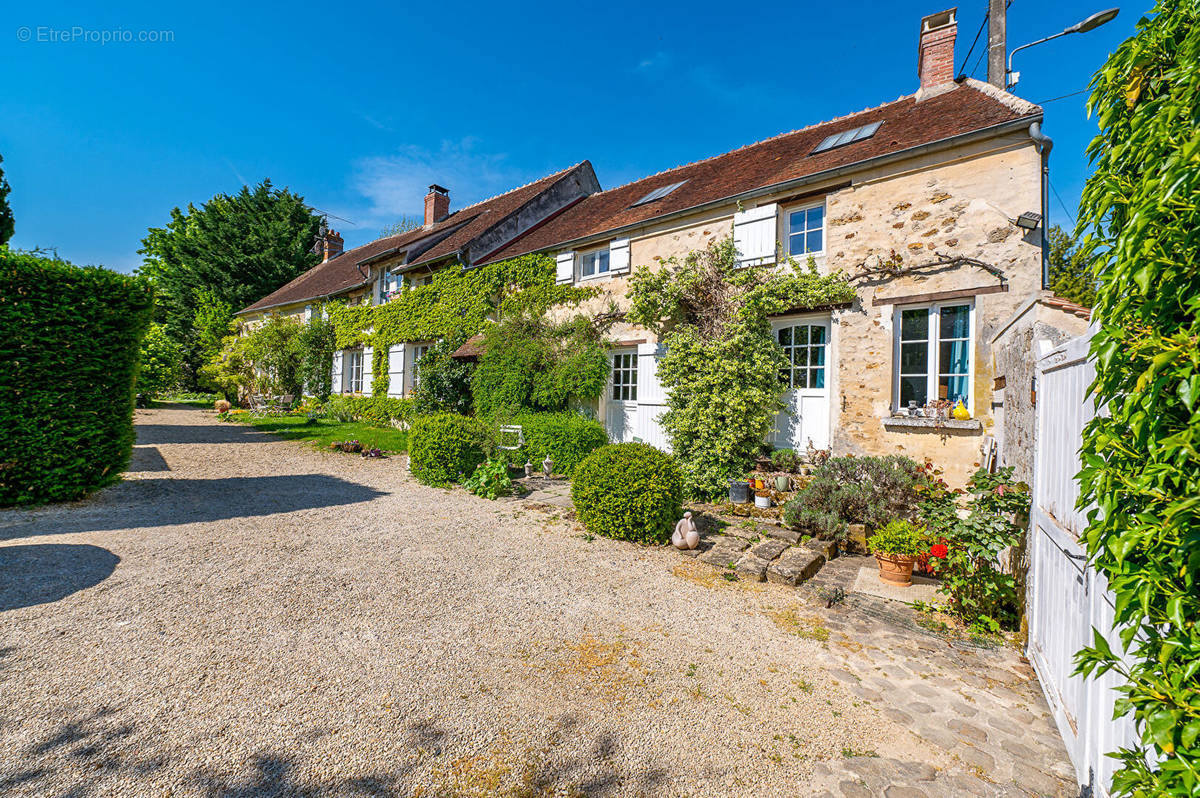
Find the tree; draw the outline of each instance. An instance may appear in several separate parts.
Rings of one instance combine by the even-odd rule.
[[[152,278],[163,307],[163,322],[167,335],[180,344],[184,351],[184,379],[193,383],[212,341],[200,342],[196,325],[197,314],[203,306],[223,302],[233,311],[246,307],[313,267],[320,258],[311,251],[322,221],[304,202],[304,198],[285,189],[274,189],[269,179],[252,188],[244,187],[236,196],[218,195],[199,207],[188,205],[186,212],[175,207],[165,228],[150,228],[139,252],[145,256],[140,273]]]
[[[404,215],[394,222],[386,226],[380,230],[380,237],[386,237],[395,236],[421,228],[424,223],[420,217]]]
[[[195,310],[192,333],[196,350],[202,362],[209,362],[221,349],[225,338],[236,331],[233,307],[227,302],[220,299],[212,292],[205,289],[198,289],[195,293]]]
[[[415,402],[418,413],[448,412],[466,414],[472,408],[471,381],[473,367],[471,363],[452,357],[460,343],[455,339],[449,339],[432,345],[416,365],[419,371],[420,379],[415,392]]]
[[[6,245],[14,233],[14,217],[8,202],[8,198],[11,188],[5,176],[2,168],[0,168],[0,246]],[[0,156],[0,164],[4,157]]]
[[[138,392],[154,396],[160,395],[177,387],[179,382],[181,351],[179,346],[167,336],[161,324],[151,324],[142,340],[140,368],[136,386]]]
[[[1048,255],[1050,264],[1049,277],[1049,287],[1055,295],[1068,299],[1089,308],[1094,307],[1096,296],[1096,275],[1092,268],[1091,260],[1072,235],[1055,224],[1050,229],[1048,235],[1049,247]]]
[[[779,376],[790,363],[772,334],[769,316],[854,299],[854,289],[839,275],[821,276],[811,262],[806,270],[793,264],[786,270],[740,268],[731,236],[687,255],[682,261],[670,258],[658,272],[641,265],[631,277],[629,321],[652,329],[667,348],[658,365],[658,377],[669,398],[661,422],[683,469],[685,493],[698,498],[712,498],[728,488],[728,480],[743,473],[752,458],[760,452],[785,390]]]
[[[1123,651],[1113,649],[1100,633],[1078,656],[1079,671],[1089,676],[1114,671],[1122,676],[1115,712],[1133,717],[1141,744],[1120,751],[1111,791],[1122,796],[1200,796],[1200,533],[1200,268],[1200,16],[1200,0],[1161,0],[1093,78],[1088,111],[1098,116],[1101,130],[1087,150],[1096,169],[1084,188],[1077,232],[1090,231],[1082,246],[1099,280],[1094,316],[1100,325],[1090,344],[1096,372],[1091,396],[1106,409],[1086,426],[1081,451],[1081,507],[1094,505],[1084,537],[1090,564],[1105,576],[1115,599],[1115,623]]]
[[[306,391],[322,402],[326,401],[332,392],[332,362],[336,344],[336,331],[333,323],[320,312],[315,312],[300,332],[297,343],[301,359],[301,378]]]

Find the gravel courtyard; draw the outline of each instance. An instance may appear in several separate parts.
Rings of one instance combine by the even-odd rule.
[[[300,795],[676,795],[833,796],[1075,795],[1069,768],[1036,683],[1012,651],[960,651],[933,637],[906,632],[786,587],[732,583],[676,553],[587,537],[559,512],[424,487],[407,476],[402,458],[374,461],[319,451],[218,421],[209,412],[175,407],[137,412],[138,444],[126,481],[76,505],[0,512],[0,793],[10,795]]]

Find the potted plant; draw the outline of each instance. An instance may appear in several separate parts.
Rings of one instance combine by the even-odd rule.
[[[867,540],[869,550],[875,555],[880,571],[880,579],[885,582],[899,586],[910,586],[912,582],[912,573],[917,557],[927,551],[927,543],[924,531],[906,520],[894,519]]]
[[[769,491],[765,490],[758,490],[755,494],[755,506],[759,508],[771,508],[771,495]]]
[[[778,492],[786,492],[789,490],[791,481],[789,476],[784,475],[776,475],[774,479],[775,487]]]

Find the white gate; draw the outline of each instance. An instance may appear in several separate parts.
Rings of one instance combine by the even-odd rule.
[[[1037,442],[1027,584],[1028,655],[1036,671],[1073,764],[1079,785],[1090,785],[1095,796],[1107,796],[1115,761],[1105,755],[1122,747],[1136,747],[1139,743],[1131,718],[1111,720],[1119,675],[1110,672],[1096,679],[1073,675],[1076,652],[1093,641],[1092,627],[1104,632],[1114,652],[1122,650],[1114,625],[1113,598],[1102,575],[1088,565],[1080,537],[1087,525],[1086,512],[1075,508],[1080,489],[1076,477],[1081,467],[1079,456],[1083,427],[1095,412],[1086,392],[1095,372],[1087,357],[1090,335],[1066,343],[1040,359],[1037,365]]]

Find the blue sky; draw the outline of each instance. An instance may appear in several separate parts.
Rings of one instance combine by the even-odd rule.
[[[381,227],[403,214],[420,214],[426,185],[434,181],[450,187],[452,207],[459,207],[590,158],[605,188],[797,128],[914,92],[919,17],[945,8],[941,2],[605,4],[504,4],[460,3],[250,4],[11,2],[0,30],[0,148],[16,220],[16,248],[55,247],[63,258],[128,271],[140,264],[137,248],[148,227],[165,224],[170,210],[266,178],[299,192],[315,207],[356,223],[332,220],[352,247],[376,238]],[[1081,91],[1105,58],[1133,29],[1148,5],[1124,8],[1117,20],[1088,34],[1069,36],[1017,54],[1018,94],[1036,103]],[[1085,93],[1046,103],[1046,132],[1053,137],[1052,182],[1073,216],[1088,169],[1084,149],[1097,130],[1085,113]],[[1114,0],[1047,2],[1013,0],[1008,19],[1010,48],[1061,30]],[[92,31],[170,31],[173,42],[45,41],[73,26]],[[956,63],[962,64],[986,9],[986,0],[960,5]],[[1056,198],[1051,198],[1052,222],[1066,221]]]

